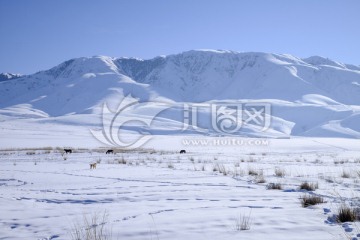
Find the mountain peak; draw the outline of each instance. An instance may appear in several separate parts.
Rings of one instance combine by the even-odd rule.
[[[342,68],[346,68],[346,65],[332,60],[331,59],[320,56],[312,56],[307,58],[301,59],[305,62],[312,65],[319,66],[329,66]]]
[[[3,81],[5,81],[18,78],[22,77],[24,75],[19,74],[7,73],[0,73],[0,82]]]
[[[237,54],[239,52],[229,50],[225,50],[217,49],[218,50],[212,49],[193,49],[195,50],[191,50],[183,52],[180,54],[195,53],[213,53],[220,54],[233,53]]]
[[[46,74],[54,77],[55,78],[61,78],[80,77],[85,74],[92,73],[107,73],[111,72],[114,73],[118,73],[118,69],[116,65],[115,65],[113,61],[115,58],[104,56],[94,56],[92,57],[83,57],[71,59],[62,63],[57,66],[45,71]]]

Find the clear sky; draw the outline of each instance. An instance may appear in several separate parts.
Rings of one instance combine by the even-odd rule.
[[[223,49],[243,52],[252,51],[279,53],[287,53],[300,57],[319,55],[345,63],[360,64],[360,0],[354,0],[155,0],[0,0],[0,72],[10,72],[28,74],[41,70],[45,70],[74,57],[101,55],[116,57],[122,56],[146,58],[182,52],[193,49]]]

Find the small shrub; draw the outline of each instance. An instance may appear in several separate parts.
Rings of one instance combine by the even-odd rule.
[[[240,214],[235,220],[235,230],[237,231],[241,231],[250,230],[251,226],[251,211],[248,216]]]
[[[228,174],[228,172],[226,168],[223,164],[219,165],[218,166],[219,173],[221,173],[225,176],[229,175]]]
[[[254,173],[252,173],[254,177],[255,182],[258,183],[265,183],[266,181],[264,177],[263,170],[259,170]]]
[[[356,221],[358,217],[357,216],[357,211],[354,209],[346,205],[342,205],[338,210],[337,221],[342,223],[345,222],[352,222]]]
[[[340,164],[344,164],[344,161],[336,160],[334,160],[334,163],[335,165]]]
[[[204,171],[206,170],[205,164],[203,164],[201,170]]]
[[[239,169],[235,167],[233,173],[233,177],[236,177],[241,176],[241,177],[245,175],[245,171],[243,169],[239,168]]]
[[[318,183],[312,183],[305,182],[301,183],[301,184],[299,188],[302,190],[313,191],[317,189],[318,189]]]
[[[169,162],[168,164],[168,168],[173,169],[174,169],[174,166],[172,162]]]
[[[311,163],[317,164],[321,164],[324,162],[322,160],[318,159],[315,160]]]
[[[258,183],[265,183],[266,181],[263,174],[258,174],[260,175],[256,176],[255,180],[257,184]]]
[[[78,223],[74,224],[71,233],[71,238],[74,240],[108,240],[112,239],[112,235],[111,230],[106,227],[106,225],[108,221],[108,215],[105,211],[102,215],[96,213],[89,217],[84,215],[83,219],[83,223],[81,224]]]
[[[286,173],[287,172],[283,169],[277,168],[275,168],[275,176],[280,177],[285,177]]]
[[[344,169],[341,175],[342,178],[350,178],[351,177],[350,173],[345,171]]]
[[[265,187],[269,190],[282,190],[282,185],[279,183],[270,183]]]
[[[319,204],[324,203],[324,199],[323,198],[319,196],[305,195],[303,196],[302,196],[300,200],[301,200],[301,203],[302,207],[306,207]]]
[[[127,164],[127,162],[123,156],[119,159],[117,159],[118,164]]]
[[[328,177],[324,177],[324,180],[328,183],[334,183],[335,182],[335,178],[330,176],[326,176]]]
[[[259,173],[253,169],[250,168],[248,171],[248,174],[251,176],[257,176]]]

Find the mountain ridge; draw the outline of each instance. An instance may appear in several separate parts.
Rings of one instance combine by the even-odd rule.
[[[0,115],[7,117],[24,118],[47,118],[86,114],[99,114],[102,104],[106,102],[115,108],[121,98],[130,94],[142,102],[151,102],[162,101],[176,103],[238,102],[254,100],[270,102],[274,108],[272,134],[325,136],[333,134],[337,136],[342,131],[341,136],[360,137],[360,133],[355,124],[360,107],[360,68],[317,56],[301,58],[287,54],[278,54],[255,52],[245,53],[223,50],[192,50],[183,53],[157,57],[146,60],[137,58],[97,56],[70,59],[52,68],[29,75],[17,77],[0,82]],[[175,112],[164,116],[164,119],[180,121]],[[249,132],[254,131],[250,125]]]
[[[6,73],[0,73],[0,82],[5,81],[7,81],[12,79],[16,79],[21,77],[24,75],[19,74],[4,72]]]

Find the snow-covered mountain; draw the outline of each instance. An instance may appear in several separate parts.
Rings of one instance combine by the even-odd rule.
[[[259,53],[239,53],[227,51],[190,51],[180,54],[157,58],[149,60],[129,59],[120,58],[114,61],[122,73],[141,83],[146,83],[156,88],[164,96],[179,101],[195,101],[199,102],[217,99],[264,99],[269,98],[293,101],[301,99],[304,94],[320,94],[346,104],[360,104],[359,73],[360,67],[342,64],[320,57],[313,57],[302,59],[287,55]]]
[[[175,122],[182,123],[180,106],[182,102],[227,102],[233,103],[253,100],[270,103],[272,107],[272,124],[267,133],[259,133],[250,126],[244,127],[241,134],[255,136],[269,136],[280,137],[292,135],[321,136],[360,137],[359,121],[360,117],[360,66],[340,63],[326,58],[315,56],[303,59],[289,55],[251,52],[247,53],[215,50],[193,50],[178,54],[162,56],[147,60],[132,58],[114,58],[102,56],[87,57],[72,59],[48,70],[25,76],[4,75],[0,80],[0,120],[27,119],[41,121],[65,119],[68,124],[72,124],[75,115],[77,119],[82,116],[86,119],[99,113],[101,105],[105,102],[115,109],[121,98],[129,94],[143,102],[159,101],[173,103],[176,107],[163,113],[157,127],[162,129],[162,133],[170,134],[167,127]],[[132,113],[144,117],[150,112],[141,108],[133,109]],[[204,114],[199,120],[206,127],[208,114]],[[157,108],[155,105],[147,109]],[[180,129],[176,132],[181,133]]]
[[[5,73],[0,73],[0,82],[2,81],[11,80],[9,79],[14,79],[18,78],[22,76],[21,74]]]

